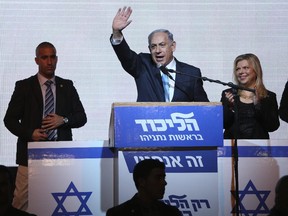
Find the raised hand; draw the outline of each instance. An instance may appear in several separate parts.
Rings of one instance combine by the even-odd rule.
[[[130,7],[126,7],[126,6],[121,9],[119,9],[113,20],[112,27],[113,32],[113,36],[117,36],[115,37],[122,35],[121,32],[121,31],[129,25],[132,21],[133,20],[129,20],[130,16],[132,12],[132,9]]]

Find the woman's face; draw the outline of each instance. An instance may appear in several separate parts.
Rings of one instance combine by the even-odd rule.
[[[246,60],[242,60],[238,62],[236,66],[236,70],[235,74],[238,81],[241,86],[244,86],[248,88],[254,88],[256,83],[257,76],[256,73],[252,67],[250,66],[248,61]]]

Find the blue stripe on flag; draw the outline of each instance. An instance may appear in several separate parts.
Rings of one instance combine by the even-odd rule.
[[[45,148],[33,149],[29,149],[28,153],[29,159],[33,160],[50,159],[74,159],[93,158],[111,158],[115,157],[111,149],[107,147],[91,147],[87,148],[83,147],[84,148]]]
[[[288,146],[238,146],[238,156],[241,157],[288,157]],[[218,147],[218,157],[231,157],[233,151],[231,146],[226,146],[222,147]]]
[[[106,147],[88,147],[84,148],[49,148],[29,149],[28,156],[29,154],[29,159],[35,160],[46,159],[59,159],[68,158],[66,159],[72,158],[76,159],[91,158],[114,158],[114,153],[110,148]],[[238,156],[241,157],[288,157],[288,146],[238,146]],[[233,151],[231,146],[225,146],[223,147],[218,147],[217,153],[218,157],[231,157]]]

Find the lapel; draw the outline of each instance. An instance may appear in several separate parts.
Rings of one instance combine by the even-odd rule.
[[[153,74],[152,81],[157,82],[154,84],[158,87],[157,88],[153,90],[156,92],[157,96],[157,101],[161,102],[165,102],[165,100],[164,89],[161,75],[160,70],[155,64],[156,63],[151,64],[153,65]]]
[[[31,84],[32,94],[34,95],[36,103],[37,103],[40,108],[41,114],[42,116],[43,110],[43,99],[41,87],[38,79],[37,74],[33,76],[32,75]]]
[[[175,101],[176,97],[177,99],[180,92],[179,88],[180,85],[181,87],[181,83],[181,82],[185,81],[182,79],[186,76],[182,76],[176,73],[175,79],[174,94],[172,100],[173,101]],[[176,64],[176,71],[183,72],[183,68],[180,62],[175,58]],[[180,89],[182,88],[180,87]]]
[[[155,74],[157,85],[161,87],[156,89],[158,89],[157,95],[158,99],[158,101],[160,101],[164,102],[165,100],[164,88],[162,79],[160,71],[160,69],[156,67]]]

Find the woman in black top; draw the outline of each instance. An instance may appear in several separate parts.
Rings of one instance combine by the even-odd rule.
[[[248,53],[238,56],[234,61],[234,71],[233,73],[235,82],[240,86],[245,88],[254,89],[254,92],[243,90],[233,90],[232,88],[224,90],[222,93],[221,101],[223,105],[224,119],[224,139],[232,139],[236,138],[241,139],[269,139],[269,132],[276,131],[279,127],[278,106],[275,93],[267,90],[264,85],[262,77],[262,70],[260,62],[256,55]],[[238,116],[234,115],[238,112]]]

